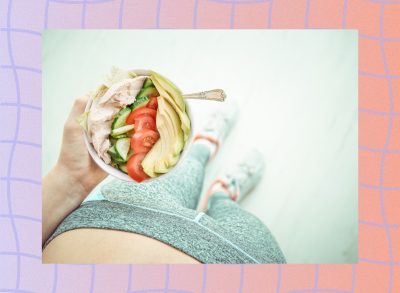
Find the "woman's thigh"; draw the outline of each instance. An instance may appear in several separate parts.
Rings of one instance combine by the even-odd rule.
[[[134,233],[107,229],[82,228],[68,231],[61,234],[52,240],[43,251],[42,259],[44,263],[144,263],[192,263],[200,263],[199,261],[177,249],[167,244],[149,237]]]

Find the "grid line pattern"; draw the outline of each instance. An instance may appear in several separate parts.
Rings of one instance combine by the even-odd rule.
[[[400,53],[400,1],[388,0],[186,0],[192,4],[174,10],[164,9],[175,2],[170,0],[138,1],[122,0],[0,0],[0,54],[1,114],[13,115],[16,122],[5,121],[5,128],[15,129],[11,136],[1,130],[0,143],[2,168],[0,182],[6,196],[2,197],[0,218],[0,292],[104,292],[103,285],[112,281],[113,292],[307,292],[400,292],[400,219],[398,211],[400,206]],[[38,88],[23,82],[21,78],[22,71],[33,76],[41,75],[40,65],[33,62],[41,54],[40,50],[32,50],[31,46],[41,41],[41,31],[45,28],[282,28],[355,28],[359,30],[360,59],[359,68],[360,92],[359,102],[360,128],[359,157],[359,200],[360,204],[359,235],[359,265],[240,265],[230,266],[218,265],[188,266],[166,265],[143,266],[137,265],[116,266],[76,265],[41,265],[40,219],[30,214],[20,214],[15,211],[13,198],[18,196],[16,187],[21,186],[34,192],[28,205],[40,199],[40,166],[30,166],[33,170],[29,176],[13,163],[16,155],[36,156],[41,144],[20,137],[19,124],[25,119],[35,119],[20,115],[22,109],[41,112]],[[385,134],[382,141],[369,133],[370,128]],[[140,11],[154,12],[154,19],[144,18]],[[96,17],[100,13],[108,12],[108,19]],[[37,236],[29,234],[32,227],[38,231]],[[33,93],[28,97],[21,95],[30,89]],[[30,237],[33,244],[28,246],[26,235]],[[39,137],[42,129],[32,129]]]

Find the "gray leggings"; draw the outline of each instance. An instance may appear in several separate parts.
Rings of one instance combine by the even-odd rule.
[[[103,186],[101,190],[104,200],[86,202],[60,225],[48,242],[58,235],[68,230],[83,227],[91,227],[113,229],[133,232],[145,235],[164,242],[179,249],[204,263],[285,263],[285,259],[277,243],[269,230],[258,218],[244,210],[224,192],[217,192],[211,197],[208,210],[206,214],[194,210],[197,206],[202,189],[205,169],[210,153],[208,148],[204,144],[194,143],[184,161],[172,171],[158,179],[140,184],[115,180]],[[104,215],[114,214],[104,219]]]

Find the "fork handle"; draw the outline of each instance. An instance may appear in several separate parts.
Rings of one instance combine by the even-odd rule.
[[[221,89],[214,89],[212,90],[199,92],[197,93],[185,94],[182,96],[186,99],[190,99],[209,100],[219,101],[221,102],[225,101],[226,97],[226,96],[225,92]]]

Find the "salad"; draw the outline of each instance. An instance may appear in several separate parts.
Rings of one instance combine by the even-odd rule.
[[[139,182],[165,174],[173,168],[179,160],[182,151],[189,137],[191,124],[186,110],[186,106],[181,92],[173,83],[163,76],[153,71],[143,71],[146,73],[139,75],[134,71],[128,71],[114,68],[111,75],[91,96],[92,103],[80,119],[80,123],[85,129],[90,142],[99,157],[106,163],[129,175],[134,181]]]

